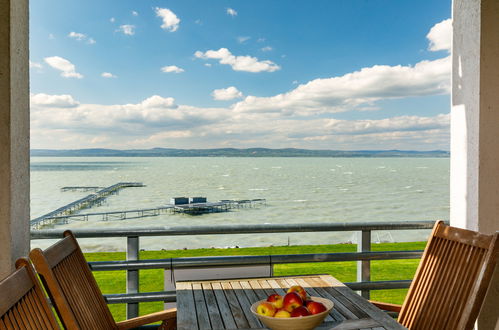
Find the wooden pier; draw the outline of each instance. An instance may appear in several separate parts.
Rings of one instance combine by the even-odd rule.
[[[82,192],[91,191],[96,191],[96,192],[102,189],[104,189],[104,187],[94,186],[65,186],[67,187],[63,187],[60,189],[62,192],[69,191],[84,191]]]
[[[71,215],[80,210],[83,209],[89,208],[95,205],[100,205],[108,196],[116,194],[122,189],[130,187],[144,187],[144,183],[128,182],[121,182],[102,189],[94,193],[68,204],[53,211],[30,221],[30,226],[36,229],[48,224],[52,224],[53,222],[58,220],[62,217]]]
[[[93,219],[100,221],[108,221],[134,219],[146,217],[158,216],[162,213],[170,213],[174,214],[179,213],[191,215],[197,215],[206,213],[223,212],[239,208],[250,208],[265,205],[266,199],[252,199],[250,200],[221,200],[220,202],[206,203],[196,203],[177,205],[169,204],[155,208],[138,209],[114,211],[105,212],[56,214],[52,212],[37,219],[32,220],[32,226],[42,226],[43,224],[62,223],[67,223],[70,221],[87,221]],[[45,222],[40,223],[40,218]],[[35,220],[39,222],[34,223]]]

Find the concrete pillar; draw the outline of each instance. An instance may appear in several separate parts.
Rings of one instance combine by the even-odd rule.
[[[453,47],[451,133],[451,203],[450,221],[452,225],[491,234],[499,229],[499,0],[453,0]],[[498,313],[499,299],[499,275],[497,266],[494,278],[479,319],[479,329],[499,329]]]
[[[29,205],[30,201],[29,188],[29,68],[28,45],[28,0],[0,0],[0,7],[0,278],[3,278],[13,270],[16,258],[27,255],[29,251]]]

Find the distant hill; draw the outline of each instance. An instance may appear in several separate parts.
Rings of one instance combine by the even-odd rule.
[[[74,149],[66,150],[32,149],[30,152],[31,156],[60,157],[450,157],[450,152],[441,150],[427,151],[389,150],[356,150],[352,151],[330,150],[315,150],[288,148],[280,149],[256,148],[239,149],[233,148],[199,149],[151,148],[153,149],[132,149],[128,150],[106,149]]]

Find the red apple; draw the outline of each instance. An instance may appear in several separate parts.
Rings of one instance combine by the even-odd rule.
[[[310,314],[309,310],[305,307],[304,306],[300,306],[296,308],[291,312],[291,317],[296,317],[309,316]]]
[[[294,292],[298,293],[304,302],[307,298],[307,294],[305,290],[302,286],[296,285],[291,287],[290,287],[287,292],[287,293]]]
[[[278,310],[274,315],[275,318],[290,318],[291,316],[290,312],[282,308]]]
[[[283,298],[281,295],[277,294],[272,294],[267,298],[267,302],[269,302],[273,304],[277,309],[279,309],[283,307]]]
[[[309,311],[311,315],[316,314],[326,311],[327,309],[322,303],[313,301],[311,301],[306,304],[306,306]]]
[[[295,292],[290,292],[285,295],[283,301],[283,308],[289,312],[292,312],[292,310],[298,307],[303,306],[303,301],[299,294]]]
[[[269,316],[272,317],[276,313],[276,309],[272,303],[267,302],[263,302],[259,304],[256,309],[257,313],[265,316]]]

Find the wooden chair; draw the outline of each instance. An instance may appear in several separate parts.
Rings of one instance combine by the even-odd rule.
[[[407,295],[402,306],[398,305],[373,302],[376,306],[388,311],[400,312],[398,322],[410,329],[472,329],[477,318],[493,273],[499,250],[498,233],[491,235],[486,235],[471,231],[448,226],[439,220],[434,227]]]
[[[35,330],[42,329],[60,329],[53,312],[44,293],[32,267],[26,259],[18,259],[16,262],[16,271],[0,282],[0,292],[1,296],[0,303],[0,329],[31,329]]]
[[[64,326],[69,329],[128,329],[155,322],[163,321],[159,329],[174,329],[176,325],[176,309],[170,309],[142,316],[119,322],[115,322],[93,275],[73,234],[69,231],[64,231],[64,238],[45,250],[35,249],[30,252],[30,258],[35,266]]]

